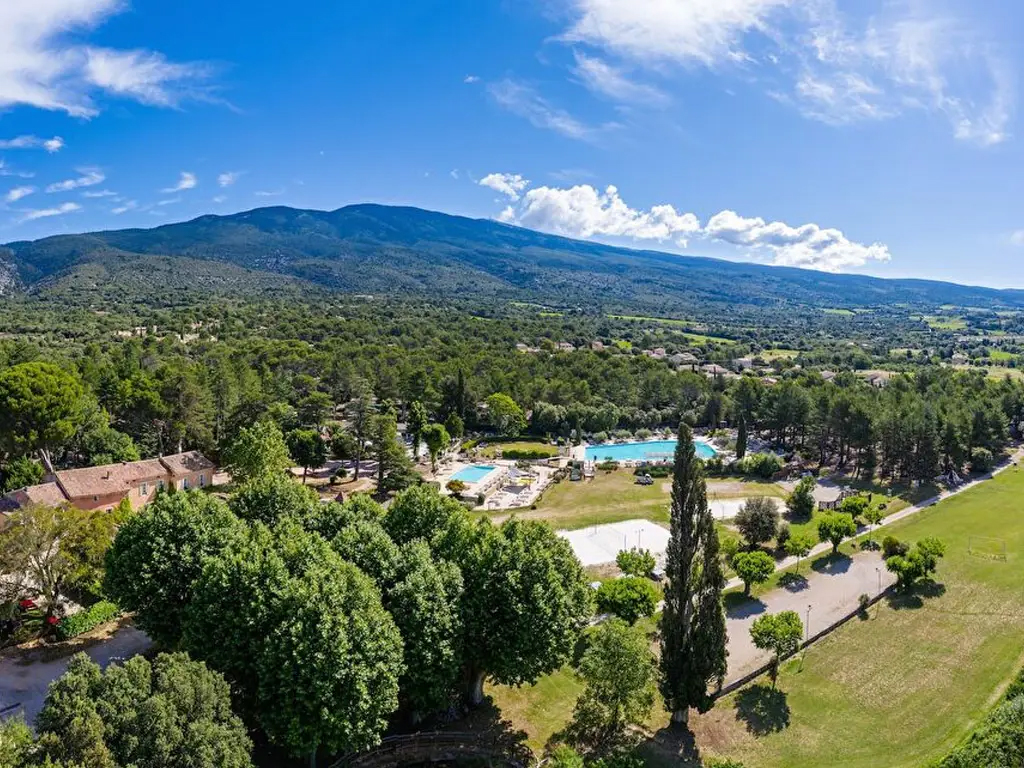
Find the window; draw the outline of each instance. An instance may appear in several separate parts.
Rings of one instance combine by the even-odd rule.
[[[189,483],[188,478],[186,478],[182,480],[182,484],[181,486],[183,490],[188,490],[189,488]]]
[[[164,482],[161,478],[158,482],[158,488],[160,491],[164,490]]]
[[[143,483],[140,489],[140,496],[144,497],[148,495],[148,483]]]
[[[200,487],[205,487],[205,475],[200,474],[199,477],[199,483]]]

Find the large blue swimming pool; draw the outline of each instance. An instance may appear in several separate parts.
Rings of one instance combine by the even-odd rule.
[[[459,480],[468,484],[473,484],[478,482],[496,468],[492,465],[472,465],[462,469],[452,476],[452,480]]]
[[[609,458],[616,461],[660,461],[671,460],[677,444],[677,440],[662,440],[658,441],[639,442],[590,446],[585,449],[585,458],[589,461],[601,461]],[[695,450],[698,458],[709,459],[716,455],[716,451],[708,444],[700,441],[694,441]]]

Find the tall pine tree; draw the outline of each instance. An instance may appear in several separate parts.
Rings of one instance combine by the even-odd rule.
[[[671,536],[667,551],[665,601],[661,630],[660,689],[673,723],[687,723],[689,708],[707,711],[714,702],[708,687],[720,687],[727,670],[726,628],[721,594],[726,583],[719,556],[719,542],[706,497],[706,486],[701,464],[696,456],[690,428],[683,423],[679,430],[675,459],[671,503]]]

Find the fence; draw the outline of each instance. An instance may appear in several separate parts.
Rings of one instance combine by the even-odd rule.
[[[422,732],[418,733],[384,738],[376,748],[363,753],[342,757],[328,768],[383,768],[402,764],[443,763],[475,758],[491,761],[495,764],[503,764],[509,768],[525,768],[530,762],[529,756],[516,754],[516,745],[503,742],[499,739],[489,738],[485,732]]]
[[[828,502],[818,502],[818,509],[821,511],[833,511],[837,510],[845,499],[858,495],[858,491],[844,490],[840,494],[836,500]]]

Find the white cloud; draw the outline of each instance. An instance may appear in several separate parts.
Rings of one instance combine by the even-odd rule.
[[[22,222],[57,216],[79,211],[82,209],[80,205],[72,202],[68,202],[54,208],[30,210],[25,212],[21,219]]]
[[[197,177],[192,172],[181,172],[179,180],[174,186],[162,189],[161,192],[167,194],[171,194],[195,188],[198,184]]]
[[[83,193],[83,197],[97,199],[111,197],[113,198],[117,196],[116,192],[109,190],[90,190]]]
[[[13,177],[29,179],[36,175],[32,172],[27,172],[17,171],[7,166],[2,158],[0,158],[0,177]]]
[[[137,208],[138,206],[137,202],[133,200],[129,200],[120,206],[112,209],[111,212],[116,215],[120,215],[133,210]]]
[[[656,87],[632,80],[621,70],[596,57],[591,57],[576,50],[574,53],[576,64],[573,71],[585,86],[590,90],[617,100],[658,106],[667,104],[669,100],[667,95]]]
[[[223,172],[219,175],[217,180],[220,187],[225,188],[234,185],[242,174],[237,171]]]
[[[730,210],[725,210],[712,217],[704,229],[705,236],[711,239],[753,249],[763,249],[771,253],[775,264],[809,268],[832,272],[863,266],[870,262],[887,262],[891,260],[891,254],[885,245],[878,243],[867,245],[851,241],[840,230],[822,228],[812,223],[794,227],[782,222],[767,222],[761,218],[745,218]]]
[[[47,139],[32,135],[23,135],[12,139],[0,140],[0,149],[34,149],[39,148],[44,149],[48,152],[53,153],[57,152],[64,147],[64,140],[60,137],[55,137]]]
[[[530,182],[519,174],[495,173],[490,173],[479,181],[479,185],[490,188],[508,197],[514,201],[520,198],[522,192],[529,186]]]
[[[460,172],[456,169],[452,169],[449,174],[453,179],[458,180],[460,176]]]
[[[568,8],[572,21],[560,39],[570,44],[595,48],[635,69],[666,76],[703,67],[721,75],[731,73],[762,83],[770,95],[799,109],[804,116],[833,125],[890,119],[915,108],[941,115],[951,123],[954,137],[984,146],[1005,141],[1015,105],[1015,86],[1005,56],[982,30],[977,6],[964,4],[961,16],[948,12],[949,3],[883,0],[870,10],[862,3],[816,0],[556,0]],[[619,65],[577,53],[575,73],[588,87],[624,100],[646,86],[624,75]]]
[[[691,213],[679,213],[670,205],[657,205],[646,211],[632,208],[625,203],[614,186],[609,186],[602,194],[591,185],[578,185],[567,189],[541,187],[528,190],[515,212],[504,211],[504,220],[518,223],[525,226],[568,236],[588,238],[598,236],[631,238],[639,240],[676,241],[684,244],[687,238],[700,231],[700,221]]]
[[[509,79],[488,85],[488,91],[497,104],[510,112],[526,119],[536,127],[552,130],[572,139],[594,141],[604,132],[619,127],[613,123],[609,123],[599,127],[593,127],[582,122],[563,109],[556,107],[542,97],[531,86]]]
[[[46,187],[46,192],[50,193],[65,192],[79,188],[95,186],[103,183],[106,179],[105,175],[98,169],[94,168],[79,168],[80,177],[59,182],[50,185]]]
[[[1013,232],[1010,236],[1010,243],[1016,246],[1024,246],[1024,229]]]
[[[156,203],[156,205],[161,206],[166,206],[176,204],[181,202],[182,197],[175,197],[161,200]]]
[[[212,198],[212,202],[217,204],[221,204],[225,202],[228,198],[224,195],[218,195]]]
[[[258,197],[275,197],[283,195],[285,191],[283,188],[278,190],[263,190],[257,191],[253,194]]]
[[[90,117],[100,111],[93,97],[100,93],[129,98],[148,104],[173,107],[185,98],[204,98],[203,83],[210,73],[207,65],[169,62],[159,53],[142,50],[116,50],[83,45],[75,39],[103,24],[110,17],[129,7],[125,0],[7,0],[0,4],[0,108],[21,105],[65,112],[76,117]]]
[[[29,186],[21,186],[13,188],[6,193],[5,200],[8,202],[15,202],[34,193],[36,191],[35,187]]]
[[[638,241],[670,242],[679,247],[686,247],[692,238],[709,243],[722,243],[740,248],[750,257],[757,259],[768,257],[776,265],[792,266],[834,272],[890,261],[891,255],[887,247],[879,243],[867,245],[852,241],[840,230],[824,228],[812,223],[793,227],[783,222],[767,222],[761,218],[745,218],[729,209],[716,214],[703,227],[696,214],[677,211],[672,205],[664,204],[642,209],[631,207],[621,197],[616,187],[610,186],[602,192],[587,183],[567,188],[539,187],[524,191],[528,182],[522,187],[496,218],[500,221],[575,238],[623,238]],[[1024,229],[1020,234],[1020,242],[1024,246]]]
[[[480,81],[480,77],[473,75],[468,75],[464,78],[463,82],[467,84],[474,84]]]

